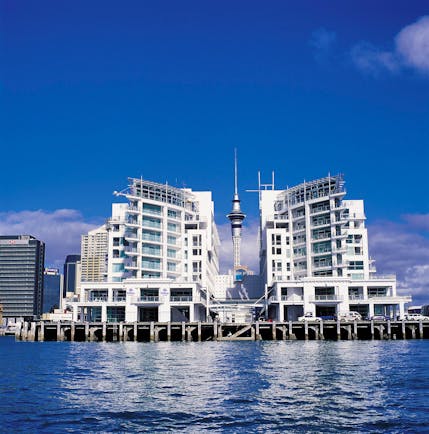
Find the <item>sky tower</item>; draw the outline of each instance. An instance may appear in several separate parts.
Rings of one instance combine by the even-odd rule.
[[[240,205],[240,200],[238,195],[237,176],[237,153],[235,148],[234,156],[235,170],[235,185],[234,194],[232,202],[232,210],[227,216],[231,223],[231,229],[232,235],[233,247],[234,269],[235,269],[241,265],[240,254],[241,238],[242,222],[246,216],[241,210]]]

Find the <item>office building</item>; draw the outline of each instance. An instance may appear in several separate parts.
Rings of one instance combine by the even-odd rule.
[[[62,291],[61,292],[62,282],[62,276],[57,268],[45,268],[44,273],[44,283],[43,300],[43,304],[42,313],[48,313],[54,310],[59,308]]]
[[[63,274],[64,278],[63,291],[63,297],[66,297],[67,293],[71,293],[75,294],[79,286],[80,278],[80,264],[81,256],[76,254],[67,256],[64,265],[64,270]]]
[[[45,247],[43,242],[30,235],[13,235],[11,236],[0,236],[0,302],[3,306],[3,317],[10,321],[21,319],[31,319],[39,317],[42,312],[43,292],[43,278]]]
[[[82,235],[81,242],[81,282],[98,282],[107,280],[108,248],[108,230],[110,226],[104,225],[91,231],[87,235]]]

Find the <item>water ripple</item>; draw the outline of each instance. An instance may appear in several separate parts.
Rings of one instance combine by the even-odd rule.
[[[0,340],[0,360],[2,371],[0,379],[0,432],[144,432],[159,433],[183,431],[187,433],[275,433],[287,431],[293,433],[345,432],[350,433],[424,433],[429,425],[429,341],[353,342],[308,341],[265,342],[149,343],[17,343],[7,337]]]

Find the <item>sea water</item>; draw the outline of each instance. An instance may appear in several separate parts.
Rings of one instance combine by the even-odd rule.
[[[429,432],[429,340],[388,341],[268,341],[264,342],[134,343],[15,342],[13,337],[0,338],[0,430],[7,433],[24,432],[51,433],[74,432],[159,432],[214,433],[341,432],[396,433]]]

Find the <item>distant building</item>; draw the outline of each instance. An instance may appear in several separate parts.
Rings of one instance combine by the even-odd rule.
[[[64,278],[63,293],[63,297],[66,297],[67,293],[76,293],[77,288],[79,287],[80,277],[80,267],[81,255],[67,255],[64,266],[64,272],[63,274]]]
[[[115,229],[114,223],[110,226],[105,225],[91,231],[87,234],[82,236],[81,241],[81,282],[99,282],[107,280],[108,249],[109,245],[108,229]]]
[[[54,309],[58,309],[60,305],[61,294],[62,284],[62,277],[58,269],[54,268],[45,268],[44,273],[44,282],[43,305],[42,312],[47,313]]]
[[[14,235],[10,236],[0,236],[0,302],[3,306],[3,317],[10,321],[16,320],[21,318],[28,319],[32,319],[40,316],[42,312],[43,292],[43,274],[44,266],[45,246],[43,242],[30,235]]]

